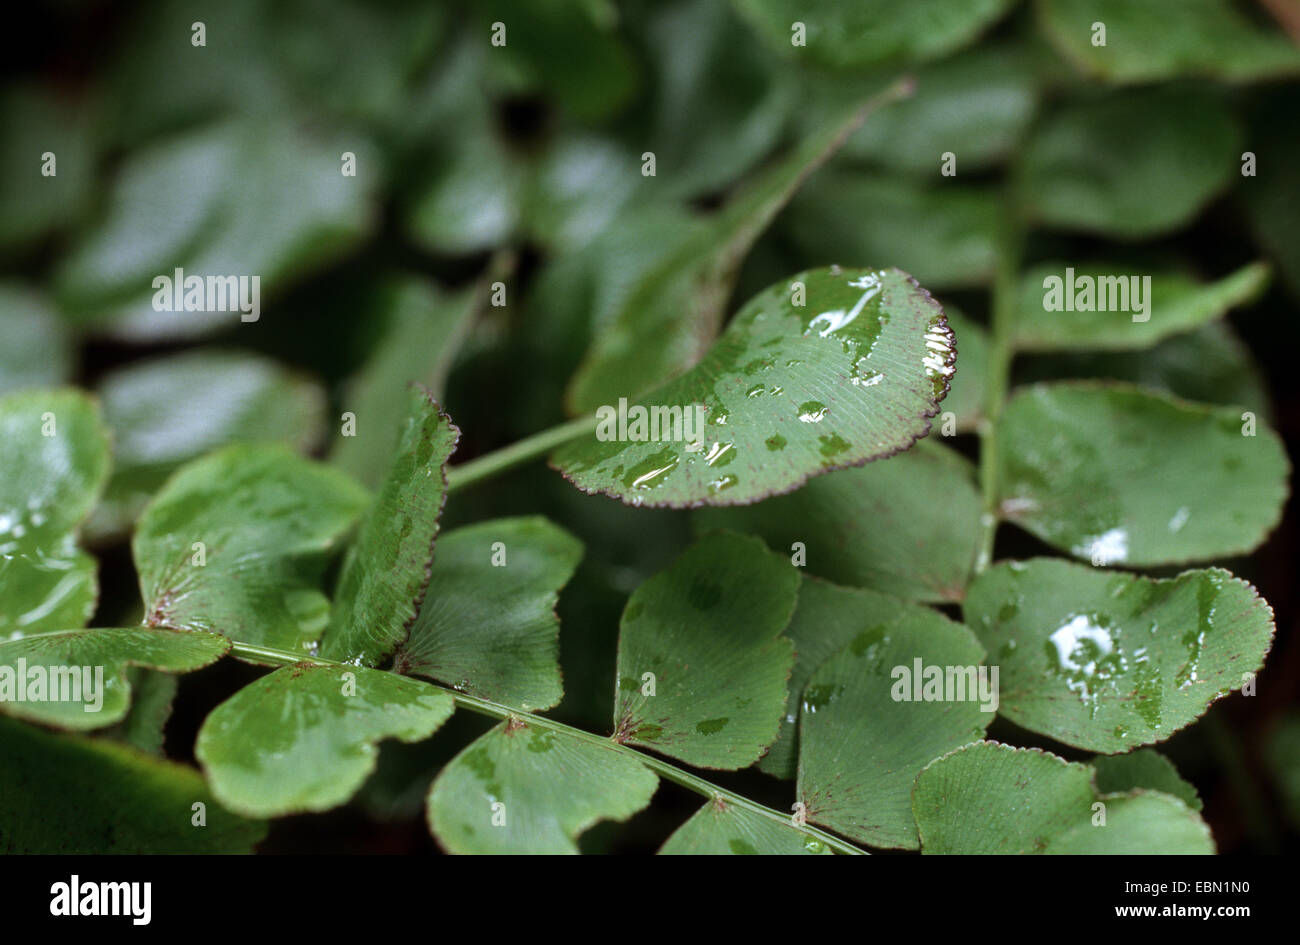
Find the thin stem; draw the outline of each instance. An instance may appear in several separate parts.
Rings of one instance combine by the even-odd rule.
[[[449,694],[458,706],[483,715],[501,720],[516,719],[526,722],[529,726],[552,731],[631,756],[667,780],[712,800],[718,800],[796,830],[825,844],[836,853],[860,855],[866,852],[857,846],[814,826],[794,824],[790,816],[757,803],[743,796],[717,786],[662,759],[649,755],[605,737],[505,705],[456,691],[422,679],[421,683]],[[293,665],[304,663],[352,668],[349,664],[253,644],[234,642],[230,654],[264,665]]]
[[[479,457],[462,465],[452,467],[448,472],[448,493],[494,477],[543,456],[552,450],[584,434],[595,430],[598,421],[594,414],[564,423],[532,435],[503,448]]]
[[[1009,386],[1017,292],[1017,276],[1021,258],[1023,234],[1013,202],[1008,201],[1006,214],[999,234],[996,271],[993,284],[990,350],[983,413],[979,424],[980,446],[980,483],[983,500],[980,542],[975,563],[975,573],[983,572],[992,562],[994,540],[999,519],[997,474],[998,454],[997,426]]]

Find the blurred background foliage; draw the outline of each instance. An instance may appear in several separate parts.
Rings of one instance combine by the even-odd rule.
[[[1300,420],[1293,365],[1300,272],[1300,52],[1284,30],[1300,21],[1294,5],[1217,0],[966,0],[962,2],[738,0],[594,0],[102,2],[42,3],[25,29],[8,31],[0,124],[0,391],[70,382],[98,392],[115,438],[114,478],[88,529],[106,588],[95,622],[111,626],[139,615],[126,539],[139,508],[177,465],[231,439],[280,439],[373,482],[386,451],[337,436],[343,410],[384,417],[410,378],[432,385],[462,429],[461,461],[566,419],[573,375],[649,273],[692,249],[735,191],[841,110],[909,72],[918,80],[914,97],[875,116],[797,194],[746,254],[726,311],[783,275],[826,263],[902,267],[946,304],[959,341],[958,380],[948,402],[966,435],[980,419],[980,371],[1001,214],[1016,203],[1034,225],[1026,261],[1135,267],[1189,283],[1223,279],[1264,258],[1275,271],[1234,290],[1232,318],[1194,326],[1141,351],[1068,351],[1016,362],[1016,378],[1109,377],[1263,412],[1295,448]],[[1164,747],[1203,799],[1221,852],[1295,850],[1300,822],[1300,647],[1296,641],[1298,540],[1293,511],[1265,547],[1230,568],[1255,583],[1277,612],[1278,639],[1254,698],[1232,697]],[[618,617],[628,592],[665,565],[692,533],[689,513],[636,510],[581,494],[540,466],[453,497],[446,526],[504,514],[545,513],[583,539],[588,553],[561,601],[565,722],[606,730]],[[464,739],[444,735],[418,747],[387,747],[361,802],[337,813],[278,821],[264,850],[424,850],[433,844],[417,820],[429,777]],[[260,274],[263,318],[247,326],[228,314],[153,312],[149,281],[180,266],[191,273]],[[665,783],[657,803],[618,831],[602,825],[583,837],[586,850],[649,850],[695,807],[694,799]],[[188,759],[198,721],[250,671],[232,663],[185,680],[164,749]],[[717,780],[780,807],[782,786],[754,771]],[[999,555],[1043,552],[1030,536],[999,534]],[[448,727],[464,735],[487,725],[462,713]],[[508,305],[487,305],[488,284],[506,282]],[[57,154],[57,177],[40,177],[40,154]],[[793,22],[806,23],[807,46],[791,46]],[[1092,46],[1093,22],[1106,23],[1107,47]],[[489,43],[495,21],[507,23],[506,46]],[[1241,175],[1242,152],[1256,155],[1256,176]],[[191,45],[193,22],[204,22],[207,46]],[[355,155],[356,177],[339,173],[344,151]],[[956,156],[956,177],[940,175],[943,153]],[[641,175],[645,151],[655,153],[656,175]]]

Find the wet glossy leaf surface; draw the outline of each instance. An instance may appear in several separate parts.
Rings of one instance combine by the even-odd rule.
[[[0,397],[0,467],[6,472],[0,479],[0,641],[13,635],[84,626],[94,609],[98,591],[95,560],[77,547],[76,531],[97,500],[109,472],[109,443],[99,410],[88,396],[71,390],[33,390]]]
[[[704,406],[704,427],[689,440],[599,440],[595,434],[576,440],[553,455],[551,462],[583,491],[602,492],[634,505],[659,506],[737,505],[793,490],[815,475],[881,458],[907,448],[927,430],[949,385],[954,359],[950,335],[937,304],[904,273],[897,270],[831,270],[805,272],[778,283],[747,302],[701,363],[679,379],[645,395],[632,407],[680,407],[692,421]],[[791,304],[802,286],[807,298],[802,306]]]
[[[876,847],[915,849],[918,845],[911,807],[911,790],[918,771],[930,761],[952,749],[981,738],[995,714],[980,697],[996,691],[987,676],[983,693],[975,679],[985,653],[970,631],[935,612],[912,611],[886,622],[866,626],[844,647],[814,672],[802,691],[799,731],[798,799],[805,804],[808,820],[845,836]],[[946,667],[970,668],[970,674],[960,676],[962,691],[944,688]],[[939,667],[939,688],[918,690],[927,668]]]
[[[485,521],[450,532],[440,537],[430,579],[421,608],[406,642],[396,652],[395,667],[398,672],[432,678],[467,693],[530,711],[555,706],[563,694],[559,662],[559,620],[555,613],[559,590],[570,579],[582,556],[582,545],[568,533],[539,516]]]
[[[300,457],[284,446],[235,444],[186,465],[166,483],[142,514],[131,545],[149,625],[214,631],[237,641],[273,646],[293,652],[305,652],[326,627],[330,603],[321,589],[321,578],[328,559],[360,515],[368,499],[361,487],[342,474]]]
[[[1154,565],[1206,560],[1249,551],[1261,543],[1279,519],[1287,489],[1288,463],[1280,440],[1261,420],[1254,423],[1254,435],[1243,435],[1252,422],[1237,409],[1207,407],[1126,386],[1079,382],[1033,386],[1012,397],[1000,421],[999,434],[1004,445],[999,470],[1001,516],[1059,548],[1096,565]]]
[[[913,802],[924,854],[1211,854],[1216,851],[1206,824],[1179,799],[1153,791],[1101,796],[1092,788],[1092,770],[1085,765],[1068,763],[1049,753],[986,742],[964,748],[930,764],[918,777]],[[1104,805],[1105,822],[1095,826],[1099,802]]]
[[[230,809],[253,816],[278,816],[293,812],[327,810],[346,802],[374,769],[378,742],[389,737],[413,743],[427,738],[454,712],[452,696],[423,682],[363,667],[298,665],[283,667],[241,690],[209,714],[197,738],[196,753],[215,796]]]
[[[608,744],[518,722],[504,722],[471,744],[441,771],[428,797],[428,820],[434,836],[447,852],[467,854],[575,854],[577,837],[600,820],[626,820],[649,803],[659,780],[647,767]]]
[[[408,410],[387,476],[362,521],[357,539],[349,551],[339,579],[328,630],[320,650],[324,658],[370,666],[378,665],[406,640],[428,583],[446,488],[445,465],[461,433],[424,390],[414,386],[407,391]]]
[[[985,410],[987,376],[990,353],[988,333],[984,326],[965,315],[955,307],[946,303],[942,306],[959,355],[950,391],[944,401],[939,425],[941,434],[947,436],[950,432],[943,424],[947,419],[946,414],[951,413],[955,416],[955,432],[961,433],[974,431]]]
[[[1258,671],[1271,645],[1274,631],[1272,611],[1250,585],[1221,569],[1191,570],[1174,579],[1154,580],[1126,573],[1110,573],[1051,558],[998,564],[973,581],[963,610],[965,619],[1001,670],[1001,714],[1026,728],[1072,746],[1109,754],[1164,740],[1202,715],[1211,702],[1241,687]]]
[[[801,544],[808,572],[841,584],[872,588],[905,598],[923,601],[959,601],[975,558],[979,527],[980,503],[971,466],[954,452],[927,440],[905,453],[855,469],[843,470],[818,478],[796,492],[740,508],[702,510],[694,515],[697,529],[728,528],[760,535],[772,550],[790,556],[799,555]]]
[[[614,723],[616,739],[622,743],[649,748],[699,767],[738,769],[752,764],[776,737],[786,700],[786,683],[794,658],[792,642],[780,635],[794,611],[799,576],[785,557],[766,551],[757,539],[720,532],[698,540],[664,571],[640,586],[629,599],[620,626]]]
[[[228,650],[231,642],[219,634],[151,627],[77,629],[47,632],[0,642],[0,712],[70,730],[89,730],[111,725],[125,718],[133,696],[127,667],[135,666],[176,673],[197,670],[220,659]]]

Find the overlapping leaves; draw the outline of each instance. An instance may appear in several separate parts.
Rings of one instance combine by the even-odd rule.
[[[106,482],[110,462],[108,438],[100,412],[91,399],[73,390],[32,390],[0,398],[0,466],[5,472],[0,484],[0,640],[34,632],[82,627],[92,614],[98,594],[95,561],[77,546],[76,531],[94,506]]]
[[[953,854],[1212,854],[1215,848],[1207,826],[1184,802],[1169,794],[1141,789],[1120,793],[1098,793],[1090,767],[1070,763],[1044,752],[983,741],[956,751],[929,764],[917,779],[913,802],[923,853]]]
[[[1170,580],[1155,580],[1131,574],[1111,573],[1051,558],[999,564],[974,581],[964,606],[965,619],[1001,668],[1001,713],[1019,724],[1073,746],[1111,754],[1163,740],[1202,715],[1210,703],[1246,684],[1259,669],[1271,645],[1274,630],[1271,610],[1250,585],[1220,569],[1190,571]]]
[[[653,440],[645,422],[639,435],[610,404],[603,417],[608,427],[559,450],[551,461],[583,491],[608,493],[636,506],[740,505],[793,490],[814,475],[888,456],[906,448],[927,431],[953,373],[954,351],[941,310],[908,275],[897,270],[844,270],[834,267],[800,274],[769,287],[745,305],[703,361],[687,373],[621,408],[629,419],[638,411],[680,409],[678,430]]]

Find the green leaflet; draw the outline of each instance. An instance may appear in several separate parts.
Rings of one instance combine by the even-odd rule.
[[[160,757],[164,757],[165,730],[172,713],[173,705],[179,686],[178,678],[168,673],[139,667],[128,667],[127,680],[131,688],[131,705],[125,717],[118,723],[104,731],[105,736],[117,739],[140,750]]]
[[[1300,53],[1281,30],[1264,28],[1230,0],[1144,0],[1140,4],[1121,0],[1041,0],[1035,5],[1045,34],[1067,58],[1086,73],[1117,83],[1134,83],[1194,76],[1209,76],[1237,83],[1300,74]],[[1095,45],[1093,39],[1097,22],[1105,23],[1105,45]]]
[[[1155,750],[1144,748],[1122,755],[1097,755],[1090,762],[1095,772],[1094,780],[1097,791],[1104,794],[1121,793],[1140,788],[1158,791],[1179,798],[1191,809],[1199,812],[1203,805],[1194,787],[1181,777],[1170,760]]]
[[[815,178],[792,203],[785,223],[803,259],[815,264],[834,262],[857,264],[867,260],[883,260],[904,270],[930,289],[968,288],[991,282],[996,259],[996,238],[1002,207],[1000,194],[985,186],[948,183],[926,186],[901,177],[884,177],[872,172],[832,168]]]
[[[1001,714],[1024,727],[1072,746],[1103,753],[1117,753],[1163,740],[1201,716],[1212,702],[1240,688],[1262,665],[1274,635],[1272,611],[1250,585],[1221,569],[1192,570],[1170,580],[1154,580],[1130,574],[1107,572],[1053,558],[998,564],[972,581],[964,607],[965,620],[1001,669]]]
[[[728,4],[707,0],[692,0],[687,3],[653,8],[645,32],[655,73],[656,96],[652,108],[652,125],[643,138],[655,152],[658,188],[686,198],[720,191],[760,161],[778,142],[799,96],[793,76],[745,25]]]
[[[698,226],[662,260],[639,278],[610,322],[602,328],[570,383],[566,401],[575,414],[617,402],[621,396],[634,397],[681,374],[701,360],[718,331],[739,269],[750,248],[799,188],[875,110],[902,92],[896,87],[840,113],[802,141],[794,151],[748,183],[705,226]]]
[[[698,529],[727,528],[758,534],[771,549],[789,555],[815,575],[858,588],[873,588],[916,601],[958,601],[962,598],[979,540],[980,501],[970,463],[948,448],[924,440],[910,451],[873,463],[818,478],[800,490],[749,506],[703,510],[694,514]]]
[[[990,353],[988,333],[984,326],[972,320],[954,306],[944,303],[945,317],[954,337],[954,344],[959,356],[959,362],[953,376],[951,388],[944,401],[940,428],[942,435],[947,436],[954,432],[970,432],[975,430],[985,410],[987,376]],[[954,414],[956,430],[949,430],[945,425],[948,413]]]
[[[884,623],[864,627],[845,648],[819,666],[803,689],[799,733],[798,798],[805,806],[808,820],[870,845],[889,848],[917,849],[918,843],[910,802],[913,783],[920,768],[945,752],[983,737],[996,709],[998,679],[987,668],[979,679],[985,652],[968,629],[933,611],[910,611]],[[938,671],[938,686],[929,678]]]
[[[189,672],[213,663],[227,652],[231,642],[218,634],[148,627],[53,631],[0,642],[0,712],[67,729],[88,730],[115,724],[126,716],[132,696],[126,669],[131,665],[171,672]]]
[[[186,465],[172,476],[142,513],[131,543],[148,625],[213,631],[240,642],[260,644],[303,653],[319,638],[328,620],[329,604],[319,585],[326,562],[361,513],[367,498],[363,489],[342,473],[300,457],[283,445],[233,444]]]
[[[512,719],[499,725],[467,747],[442,770],[429,793],[427,811],[431,830],[442,846],[451,853],[577,854],[576,840],[581,833],[601,820],[626,820],[648,804],[657,787],[657,777],[644,765],[594,736],[585,738]]]
[[[109,466],[109,441],[97,405],[87,396],[74,390],[31,390],[0,398],[0,521],[0,641],[16,635],[84,625],[93,612],[97,596],[96,563],[76,545],[76,530],[95,504],[107,478]]]
[[[385,287],[382,308],[383,337],[359,373],[349,381],[342,399],[344,410],[355,416],[356,428],[353,435],[336,437],[330,460],[372,489],[383,481],[408,411],[406,389],[413,380],[428,389],[435,398],[440,398],[453,359],[482,298],[475,289],[447,295],[429,282],[405,279]]]
[[[234,290],[222,306],[214,291],[214,308],[207,308],[207,293],[196,310],[154,309],[157,276],[174,280],[176,268],[184,270],[184,279],[239,275],[259,277],[260,317],[270,317],[273,294],[306,271],[331,260],[360,241],[374,222],[368,195],[377,175],[350,177],[340,174],[340,153],[360,150],[359,162],[370,156],[353,138],[346,144],[308,139],[289,122],[250,120],[204,127],[134,153],[125,161],[109,194],[104,219],[80,238],[54,276],[59,301],[78,321],[127,341],[152,341],[193,337],[240,325],[248,298]]]
[[[667,569],[644,583],[630,597],[620,624],[614,721],[615,739],[621,743],[647,747],[699,767],[735,770],[752,764],[776,736],[786,701],[786,683],[793,661],[793,645],[780,635],[794,611],[799,575],[785,557],[767,551],[756,538],[718,532],[696,541]]]
[[[349,551],[338,584],[328,630],[320,650],[324,658],[370,666],[378,665],[405,641],[430,578],[433,551],[446,491],[445,465],[461,433],[426,391],[414,385],[407,393],[408,412],[401,429],[401,435],[386,478],[362,522],[356,542]]]
[[[110,741],[49,733],[17,721],[0,718],[0,754],[6,761],[0,768],[0,852],[11,854],[121,854],[248,853],[266,834],[265,824],[233,815],[215,801],[200,775],[191,768],[148,755]],[[202,813],[204,825],[195,822]]]
[[[215,796],[230,809],[253,816],[273,817],[295,812],[328,810],[349,800],[376,766],[377,743],[386,737],[414,743],[431,736],[454,711],[451,695],[417,680],[359,666],[298,665],[280,668],[241,690],[209,714],[200,731],[195,749]]]
[[[1152,272],[1149,267],[1112,263],[1091,263],[1071,266],[1061,262],[1034,266],[1022,275],[1014,344],[1021,351],[1145,348],[1167,337],[1193,329],[1257,298],[1268,284],[1270,273],[1266,263],[1252,263],[1215,282],[1202,284],[1178,272]]]
[[[525,191],[526,171],[497,138],[493,128],[484,127],[465,137],[437,168],[437,172],[412,204],[408,226],[413,239],[430,251],[447,254],[465,254],[487,250],[509,240],[519,224],[518,207]]]
[[[958,750],[931,763],[917,776],[913,805],[924,854],[1213,854],[1214,846],[1209,830],[1200,817],[1177,798],[1157,792],[1141,790],[1123,794],[1099,795],[1092,785],[1092,769],[1035,749],[1018,749],[992,742],[981,742]]]
[[[682,507],[704,505],[741,505],[794,490],[813,476],[891,455],[907,448],[928,430],[953,373],[954,353],[941,310],[909,276],[897,270],[844,270],[833,268],[802,273],[773,285],[745,304],[702,362],[681,377],[643,396],[626,411],[626,440],[616,424],[618,411],[611,403],[601,410],[602,428],[559,449],[551,460],[579,489],[615,496],[630,505]],[[634,413],[682,407],[680,427],[656,430],[646,421],[634,428]]]
[[[235,441],[280,441],[305,454],[318,444],[324,428],[325,393],[316,382],[288,370],[268,358],[241,351],[206,348],[138,362],[108,374],[98,386],[106,421],[113,435],[114,469],[104,501],[94,514],[87,528],[97,536],[123,533],[151,497],[181,463]]]
[[[1024,151],[1020,177],[1021,198],[1030,217],[1044,225],[1091,232],[1126,240],[1159,235],[1187,223],[1232,179],[1240,157],[1240,130],[1220,98],[1214,93],[1187,88],[1157,87],[1121,92],[1096,100],[1077,103],[1057,110],[1040,125]]]
[[[641,212],[648,209],[649,180],[635,171],[639,163],[636,155],[618,141],[606,136],[587,133],[574,133],[555,139],[531,167],[525,199],[523,223],[530,237],[564,260],[569,253],[581,250],[598,237],[610,233],[610,223],[625,209]],[[648,265],[652,262],[640,257],[635,262]]]
[[[850,4],[827,0],[732,0],[737,9],[775,49],[828,66],[847,69],[883,63],[912,62],[935,58],[968,44],[1010,8],[1011,0],[935,0],[923,5],[900,0],[866,0]],[[792,46],[794,23],[806,25],[806,45]]]
[[[1019,44],[1001,43],[968,50],[917,70],[916,94],[879,115],[853,135],[844,147],[844,156],[866,160],[886,168],[938,179],[945,154],[950,151],[956,159],[955,168],[959,174],[997,164],[1010,154],[1033,116],[1039,97],[1039,80],[1030,55]],[[841,76],[831,80],[840,85]]]
[[[494,86],[487,70],[501,48],[473,43],[456,44],[405,110],[396,132],[406,139],[409,148],[422,138],[439,142],[433,157],[421,165],[428,169],[425,178],[419,179],[403,213],[406,228],[417,243],[437,253],[464,253],[491,249],[512,238],[518,225],[526,173],[522,161],[509,150],[492,116]],[[458,128],[455,136],[438,133],[449,126]]]
[[[802,833],[788,822],[778,822],[768,817],[718,799],[707,803],[683,825],[676,830],[659,851],[660,855],[829,855],[832,851],[820,840]]]
[[[907,599],[938,602],[960,600],[975,557],[979,533],[980,501],[970,464],[955,452],[927,441],[897,456],[816,479],[800,490],[750,506],[703,510],[695,514],[697,529],[727,528],[759,534],[773,550],[788,555],[815,575],[849,586],[874,588]]]
[[[807,681],[821,665],[865,631],[903,619],[934,614],[926,608],[874,590],[842,587],[807,575],[801,582],[796,610],[783,634],[794,643],[796,658],[789,677],[786,708],[777,737],[759,762],[759,769],[776,777],[793,780],[797,772],[797,734],[803,694]]]
[[[1010,400],[999,422],[999,490],[1001,515],[1056,547],[1097,564],[1158,565],[1219,558],[1250,551],[1262,542],[1280,517],[1287,490],[1288,462],[1280,439],[1269,428],[1237,409],[1206,407],[1128,386],[1075,382],[1028,387]]]
[[[0,350],[0,395],[27,388],[55,386],[67,382],[72,372],[73,355],[70,334],[49,301],[42,292],[18,282],[0,281],[0,322],[4,327],[4,346]]]
[[[1253,412],[1257,417],[1270,420],[1272,412],[1262,372],[1248,348],[1224,321],[1212,321],[1192,331],[1169,338],[1150,348],[1131,351],[1071,352],[1025,359],[1018,367],[1017,377],[1025,382],[1071,379],[1106,379],[1126,382],[1200,403],[1237,406]],[[949,406],[961,382],[957,380],[945,404]]]
[[[397,649],[395,671],[437,679],[463,692],[530,711],[555,706],[563,694],[559,663],[559,620],[554,612],[559,590],[571,577],[582,556],[582,543],[540,516],[487,521],[453,531],[441,537],[424,600],[407,640]]]

